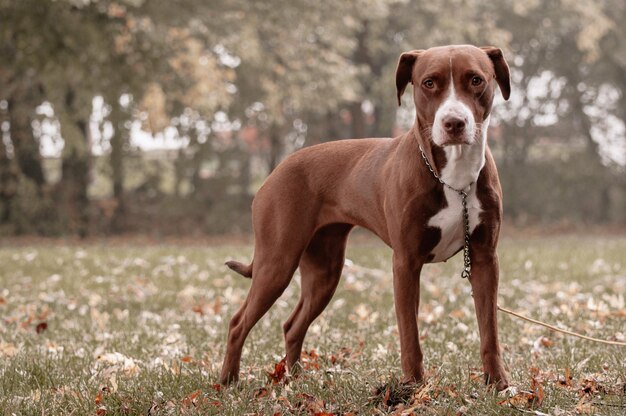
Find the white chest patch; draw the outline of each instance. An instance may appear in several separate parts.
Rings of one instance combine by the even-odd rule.
[[[436,227],[441,230],[441,239],[431,253],[434,257],[432,262],[438,262],[445,261],[451,257],[463,247],[464,236],[461,197],[455,192],[446,188],[444,192],[447,203],[447,207],[440,211],[429,220],[429,226]],[[469,193],[467,200],[470,228],[470,234],[474,230],[479,223],[479,215],[481,211],[480,203],[476,195],[476,188],[474,184]]]
[[[447,162],[440,175],[444,182],[457,189],[467,190],[468,185],[472,183],[468,193],[467,202],[469,217],[470,235],[480,222],[481,205],[476,194],[476,182],[485,162],[486,138],[486,131],[489,120],[485,120],[484,129],[481,140],[472,145],[445,146],[444,150],[446,154]],[[447,203],[446,207],[430,218],[428,225],[441,229],[441,239],[431,253],[434,257],[432,262],[439,262],[447,260],[463,247],[464,235],[464,230],[462,204],[462,199],[459,194],[444,186],[444,194]]]

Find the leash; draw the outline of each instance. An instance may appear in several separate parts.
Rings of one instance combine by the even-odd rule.
[[[462,214],[464,226],[464,244],[463,248],[464,262],[464,267],[461,273],[461,277],[469,279],[471,276],[471,261],[469,253],[469,242],[470,238],[469,221],[469,217],[467,203],[468,192],[471,188],[472,182],[467,186],[468,191],[456,189],[445,182],[434,170],[420,144],[418,144],[421,155],[428,169],[436,180],[449,189],[455,192],[461,197],[462,207]],[[583,339],[595,342],[609,345],[626,346],[626,342],[606,340],[591,337],[571,331],[559,328],[554,326],[528,317],[497,305],[497,309],[503,312],[540,326],[545,327],[555,332],[558,332]]]
[[[471,188],[472,182],[467,186],[468,191],[456,189],[448,184],[435,172],[421,146],[418,144],[421,155],[428,169],[436,180],[449,189],[457,193],[461,197],[462,209],[462,214],[464,226],[464,243],[463,247],[464,265],[463,269],[461,273],[461,278],[465,278],[469,279],[471,275],[471,261],[469,252],[470,234],[469,216],[468,212],[467,203],[468,192]]]
[[[565,334],[581,338],[582,339],[604,344],[622,346],[626,347],[626,342],[618,341],[607,340],[591,337],[578,333],[564,329],[556,327],[552,325],[527,317],[518,313],[502,307],[499,305],[497,305],[498,310],[532,323],[538,325],[545,327],[555,332],[559,332]]]

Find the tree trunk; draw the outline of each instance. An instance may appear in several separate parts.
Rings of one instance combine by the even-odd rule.
[[[79,115],[84,111],[78,111],[73,89],[68,87],[62,109],[59,115],[65,145],[62,157],[61,178],[59,183],[60,189],[59,195],[63,211],[67,217],[68,231],[78,235],[82,238],[88,235],[90,222],[88,190],[90,170],[90,147],[87,120]]]
[[[110,101],[111,109],[110,120],[113,125],[114,130],[110,142],[111,148],[110,159],[110,163],[112,175],[113,195],[115,202],[115,206],[110,221],[110,228],[113,233],[119,233],[123,231],[124,227],[124,217],[126,213],[123,184],[124,180],[124,147],[127,142],[127,132],[123,123],[126,121],[125,113],[119,102],[119,97],[113,97]]]
[[[90,218],[89,211],[89,201],[87,191],[89,180],[89,161],[75,149],[64,155],[62,161],[62,197],[65,210],[69,222],[68,226],[71,233],[78,234],[82,239],[88,235]]]
[[[15,88],[14,92],[8,100],[8,108],[10,128],[10,136],[15,158],[18,166],[22,174],[33,181],[36,185],[38,190],[41,192],[45,180],[39,148],[39,144],[34,136],[31,124],[36,104],[33,87],[25,85],[25,82],[20,82]]]
[[[13,199],[17,193],[18,174],[17,170],[11,160],[8,156],[6,147],[1,137],[0,138],[0,224],[5,224],[11,222],[11,204]]]

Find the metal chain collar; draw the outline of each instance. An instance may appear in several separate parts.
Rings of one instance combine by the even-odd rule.
[[[462,207],[462,214],[464,226],[464,244],[463,249],[464,263],[464,267],[461,273],[461,278],[470,278],[471,272],[471,261],[469,252],[470,234],[469,215],[467,205],[467,201],[468,193],[463,190],[459,190],[451,186],[445,182],[438,176],[429,162],[427,157],[420,144],[418,145],[423,159],[427,167],[435,179],[443,185],[456,193],[461,197]],[[473,183],[472,181],[468,186],[469,189]]]

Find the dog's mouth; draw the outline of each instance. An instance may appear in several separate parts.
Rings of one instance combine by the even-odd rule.
[[[439,145],[443,147],[449,146],[464,145],[471,145],[477,142],[476,134],[480,132],[475,131],[473,135],[471,132],[463,132],[460,134],[443,134],[440,141]]]
[[[463,137],[445,137],[443,141],[439,144],[443,147],[461,145],[470,145],[476,142],[475,141],[475,140],[469,138],[464,135]]]

